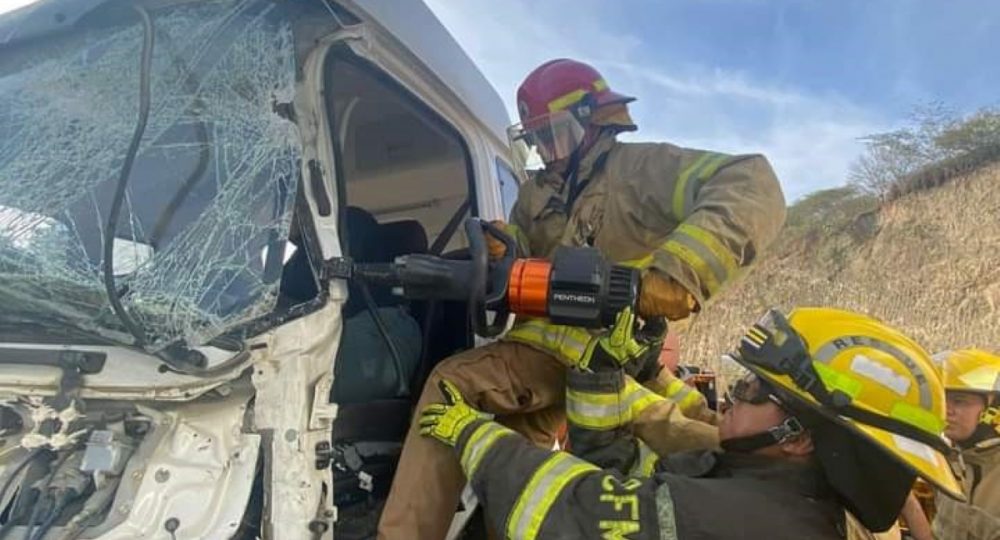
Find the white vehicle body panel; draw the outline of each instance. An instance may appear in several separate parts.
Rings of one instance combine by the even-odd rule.
[[[263,456],[264,537],[278,539],[333,538],[331,525],[336,516],[329,469],[317,468],[317,449],[330,442],[338,405],[328,402],[342,327],[341,307],[348,294],[343,280],[331,280],[325,306],[253,337],[245,344],[248,354],[234,368],[203,378],[160,369],[162,364],[150,355],[121,347],[3,343],[3,348],[88,351],[107,354],[103,371],[83,377],[78,397],[84,401],[99,400],[136,403],[154,419],[155,428],[133,452],[116,494],[107,526],[98,537],[104,539],[161,538],[229,538],[240,524],[251,491],[259,456]],[[309,178],[308,162],[318,162],[327,196],[338,209],[336,168],[332,149],[336,126],[330,126],[323,98],[324,61],[332,46],[344,44],[387,74],[448,122],[461,135],[468,150],[475,182],[478,216],[489,219],[503,218],[496,160],[510,163],[504,132],[509,119],[499,95],[423,3],[386,0],[343,1],[342,5],[361,19],[361,23],[325,35],[315,44],[302,63],[293,103],[302,146],[302,179]],[[56,394],[62,370],[55,367],[0,364],[0,400],[11,402]],[[301,185],[324,260],[342,256],[337,213],[320,215],[312,183],[303,179]],[[231,361],[232,353],[204,347],[211,366]],[[467,492],[466,497],[467,518],[475,504]],[[459,534],[461,520],[454,525],[451,535]]]

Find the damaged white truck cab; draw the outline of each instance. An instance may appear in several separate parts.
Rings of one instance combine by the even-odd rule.
[[[406,302],[385,291],[337,278],[344,255],[366,262],[384,262],[413,251],[463,258],[462,220],[469,215],[501,219],[516,195],[517,181],[503,134],[508,116],[498,95],[429,10],[420,2],[301,0],[45,0],[0,17],[0,532],[0,538],[289,538],[349,538],[369,536],[389,483],[416,395],[434,362],[474,344],[465,306],[456,302]]]

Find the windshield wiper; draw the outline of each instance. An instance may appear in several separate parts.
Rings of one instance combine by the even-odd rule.
[[[151,97],[150,82],[155,29],[149,12],[140,5],[132,5],[141,18],[143,29],[143,45],[141,50],[139,96],[139,112],[136,124],[119,176],[109,212],[107,225],[104,231],[102,272],[105,291],[113,311],[124,327],[134,338],[136,347],[145,350],[148,341],[145,331],[128,312],[122,303],[121,294],[116,285],[113,266],[114,254],[114,242],[126,191],[133,167],[148,121]],[[172,368],[183,373],[195,375],[203,374],[207,358],[201,353],[176,341],[155,354]]]
[[[146,343],[145,333],[123,306],[115,281],[113,264],[114,254],[114,241],[129,179],[148,120],[150,108],[150,74],[154,41],[154,27],[149,13],[142,6],[133,5],[134,9],[139,13],[144,29],[140,69],[139,114],[132,138],[123,162],[109,212],[108,220],[103,239],[103,260],[102,265],[104,286],[112,309],[122,324],[134,338],[136,347],[144,347]]]

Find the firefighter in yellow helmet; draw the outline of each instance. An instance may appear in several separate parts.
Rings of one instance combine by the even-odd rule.
[[[637,129],[626,107],[634,98],[613,91],[606,79],[591,66],[563,58],[542,64],[528,76],[516,94],[521,123],[510,130],[515,141],[535,148],[546,167],[522,185],[505,231],[516,239],[519,256],[549,258],[558,245],[595,246],[612,262],[632,264],[643,272],[639,314],[645,318],[682,319],[697,311],[757,258],[778,234],[785,218],[785,205],[781,189],[769,162],[762,155],[735,155],[681,148],[667,143],[625,143],[615,140],[618,133]],[[443,378],[451,381],[475,408],[500,416],[502,423],[540,445],[549,447],[563,422],[566,367],[580,364],[592,334],[582,329],[553,325],[543,319],[519,319],[503,341],[447,358],[432,372],[418,403],[419,409],[444,399],[437,386]],[[392,488],[379,524],[379,539],[438,540],[445,535],[464,483],[459,462],[448,450],[420,437],[415,423],[407,436]],[[664,391],[670,381],[653,370],[642,382],[657,391]],[[503,246],[491,241],[493,256],[503,255]]]
[[[953,443],[959,452],[954,461],[954,467],[962,478],[962,485],[967,502],[962,504],[945,497],[938,497],[933,529],[935,537],[944,540],[1000,540],[1000,433],[997,426],[1000,403],[1000,356],[975,348],[941,353],[935,357],[940,360],[947,399],[947,424],[945,434]]]
[[[670,539],[703,538],[823,539],[843,537],[845,508],[870,530],[885,530],[893,524],[916,477],[922,477],[947,494],[961,498],[961,489],[951,472],[946,456],[949,448],[941,436],[945,421],[944,390],[926,351],[896,330],[865,316],[833,309],[801,308],[787,317],[772,309],[747,332],[732,357],[750,372],[733,386],[733,403],[719,423],[722,451],[681,452],[659,460],[651,477],[628,476],[616,468],[603,468],[568,454],[540,449],[468,405],[452,384],[442,382],[449,403],[427,406],[420,419],[424,434],[453,448],[494,526],[507,539],[586,538]],[[602,432],[618,432],[605,440],[610,451],[638,454],[620,443],[626,425],[665,401],[624,376],[624,370],[605,368],[642,350],[619,324],[610,335],[598,338],[588,349],[587,370],[574,370],[569,374],[570,412],[578,425],[589,424],[597,440]]]

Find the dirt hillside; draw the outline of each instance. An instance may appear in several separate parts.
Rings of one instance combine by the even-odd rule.
[[[906,195],[879,208],[876,202],[830,205],[804,219],[822,222],[803,223],[792,214],[783,236],[751,270],[680,331],[682,363],[709,364],[736,343],[745,328],[771,305],[786,309],[796,306],[831,306],[864,312],[903,329],[932,351],[972,345],[1000,351],[1000,164],[995,163],[932,189]]]

